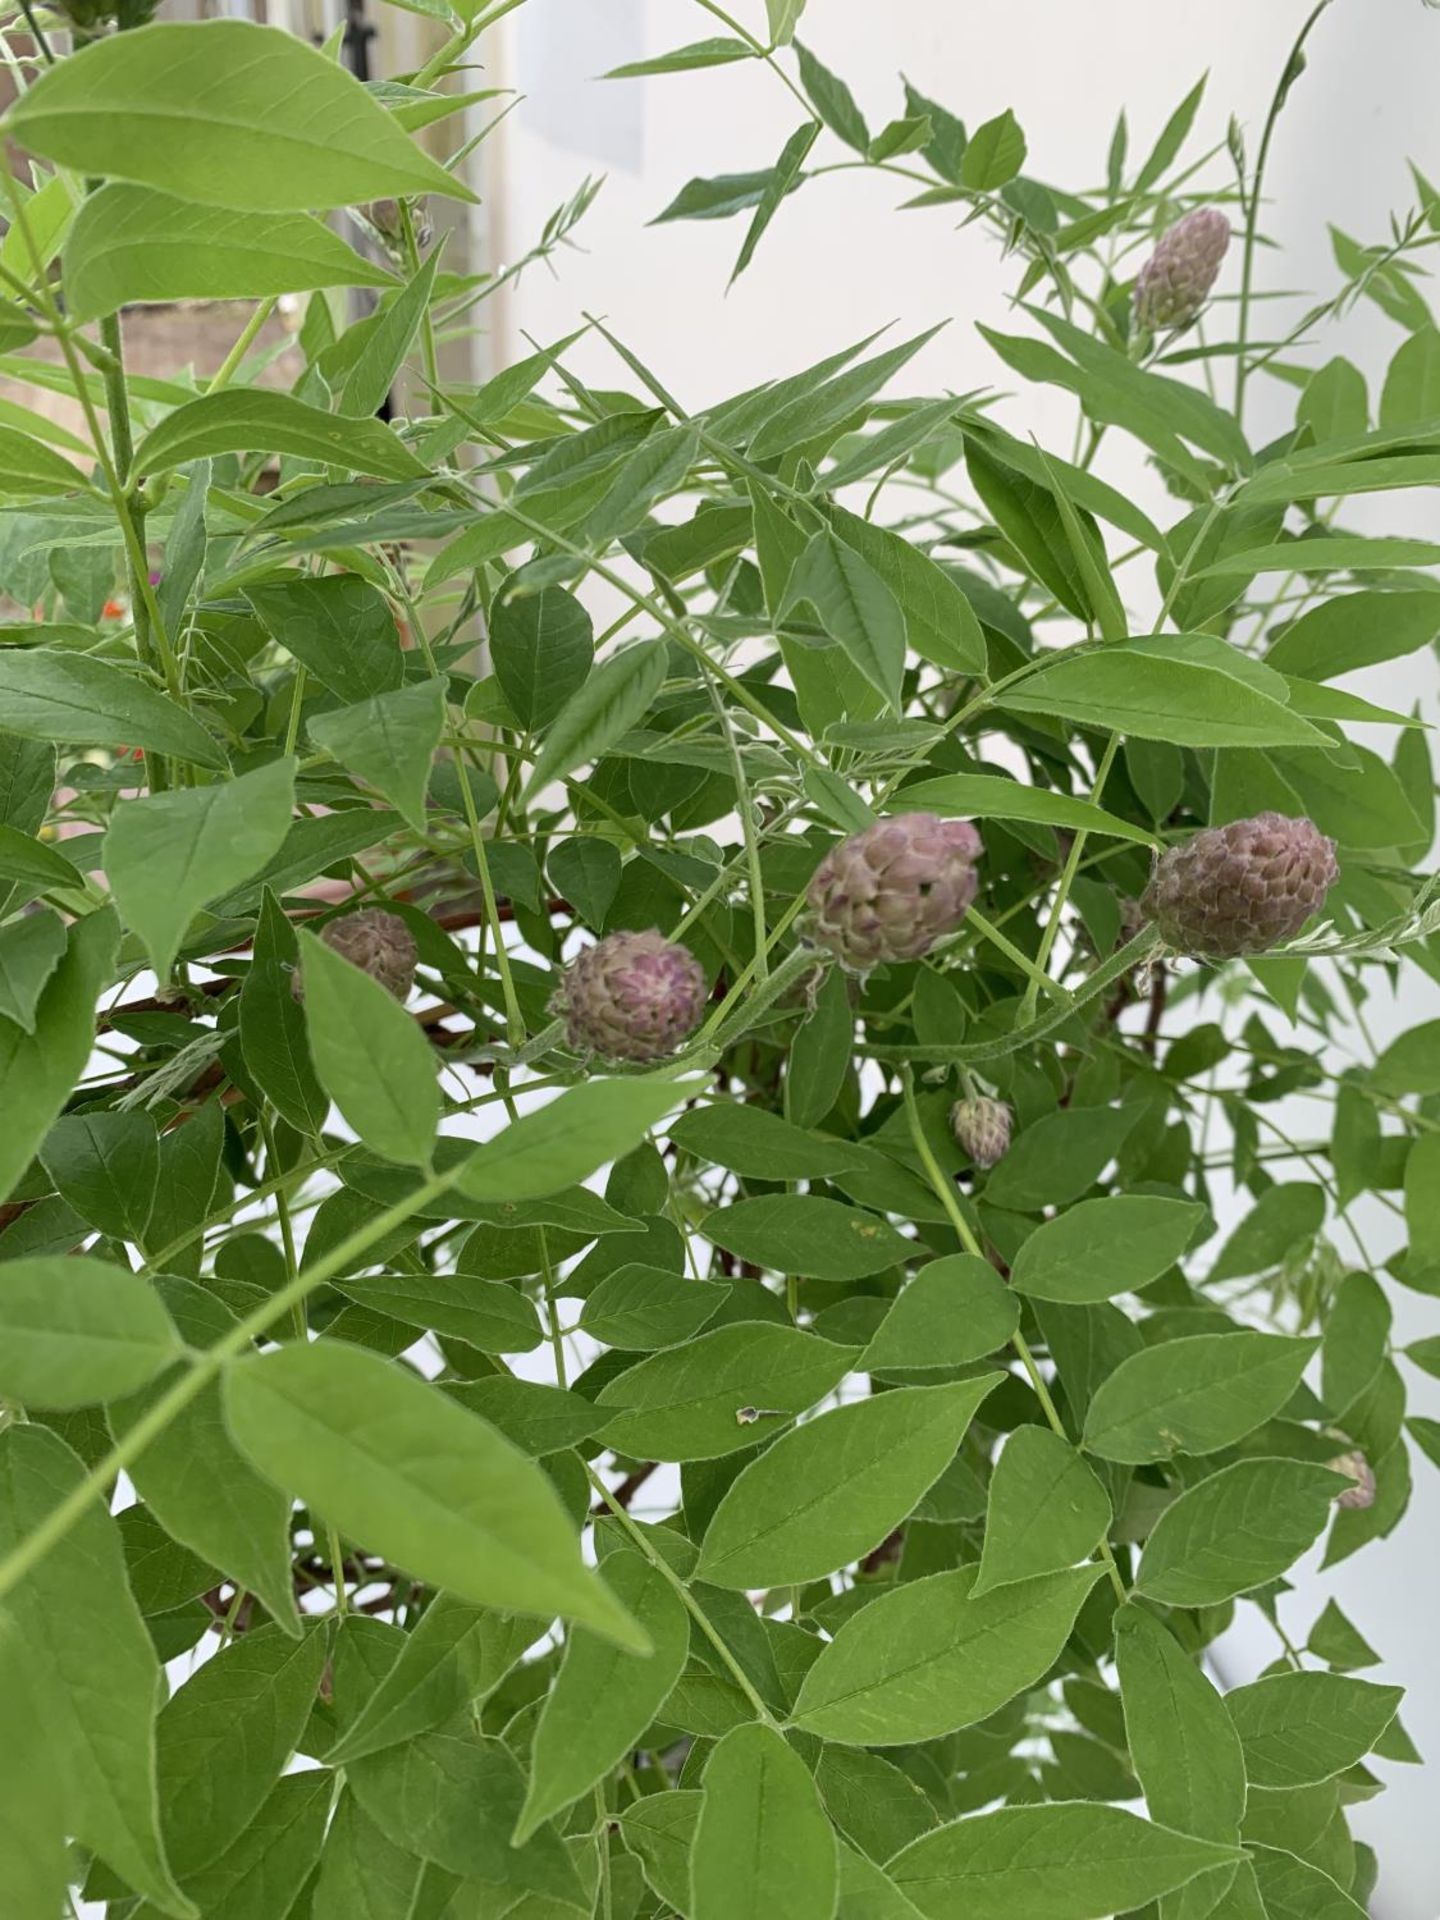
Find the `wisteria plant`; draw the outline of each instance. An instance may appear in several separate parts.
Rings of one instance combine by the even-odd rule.
[[[1122,119],[1096,183],[1068,189],[1025,171],[1026,143],[1010,112],[968,128],[913,84],[877,133],[805,39],[802,0],[770,0],[752,29],[700,0],[719,33],[595,84],[743,65],[787,90],[798,124],[779,156],[681,186],[663,217],[734,220],[737,267],[865,166],[893,181],[939,247],[957,223],[981,224],[1015,270],[1003,313],[911,316],[915,334],[851,342],[825,330],[813,363],[731,396],[676,394],[602,317],[477,383],[447,371],[502,279],[449,257],[437,211],[473,198],[459,114],[493,113],[471,77],[487,33],[518,1],[419,0],[438,50],[420,71],[362,85],[339,58],[275,29],[229,20],[149,25],[134,0],[5,19],[0,45],[15,89],[0,129],[0,1911],[8,1920],[1342,1920],[1365,1912],[1378,1867],[1347,1814],[1417,1756],[1380,1656],[1332,1600],[1319,1610],[1286,1584],[1322,1538],[1326,1565],[1387,1539],[1407,1505],[1412,1448],[1440,1460],[1440,1422],[1406,1418],[1407,1378],[1390,1340],[1398,1288],[1440,1296],[1440,1019],[1377,1049],[1367,1015],[1440,978],[1433,777],[1424,713],[1379,707],[1336,682],[1431,650],[1440,627],[1440,546],[1353,528],[1353,497],[1440,485],[1440,338],[1424,295],[1440,197],[1417,171],[1417,205],[1380,241],[1335,237],[1335,279],[1310,305],[1261,300],[1286,282],[1266,247],[1266,160],[1325,1],[1306,21],[1258,138],[1234,126],[1212,151],[1201,87],[1133,149]],[[234,298],[255,303],[214,375],[127,373],[121,314],[146,303]],[[903,387],[940,320],[993,350],[994,385]],[[1396,325],[1395,351],[1374,400],[1326,326],[1363,298]],[[1274,1664],[1222,1694],[1206,1652],[1238,1613],[1273,1628]],[[1021,382],[1074,401],[1075,440],[1063,453],[1021,425]],[[1292,420],[1256,446],[1245,395],[1263,384]],[[555,253],[595,192],[580,186],[531,255]],[[1440,1336],[1419,1340],[1404,1367],[1440,1373]],[[278,355],[266,322],[303,295]]]

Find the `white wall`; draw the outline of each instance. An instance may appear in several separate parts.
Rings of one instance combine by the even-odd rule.
[[[679,0],[531,0],[512,23],[504,78],[531,96],[510,123],[491,186],[502,257],[515,257],[586,172],[607,172],[607,184],[556,278],[536,269],[490,311],[494,364],[574,328],[583,309],[598,313],[691,406],[797,366],[894,319],[907,332],[953,317],[905,378],[911,392],[1012,384],[971,325],[977,317],[1004,328],[1012,271],[983,227],[956,231],[952,211],[894,212],[899,184],[852,172],[810,184],[781,210],[748,273],[725,292],[745,220],[646,227],[687,178],[769,165],[801,114],[774,76],[760,67],[596,85],[598,72],[720,31],[715,21]],[[1245,123],[1253,151],[1276,78],[1310,0],[1212,0],[1203,10],[1171,0],[905,0],[812,0],[801,33],[854,87],[873,129],[900,110],[899,71],[973,125],[1010,105],[1029,134],[1031,171],[1072,186],[1099,176],[1116,111],[1129,109],[1133,150],[1146,150],[1172,107],[1205,67],[1212,75],[1198,137],[1220,142],[1231,110]],[[1288,289],[1333,287],[1327,221],[1368,240],[1385,237],[1389,210],[1411,203],[1407,158],[1440,179],[1435,103],[1440,67],[1440,19],[1415,0],[1339,0],[1311,40],[1311,68],[1291,94],[1272,161],[1270,231],[1287,251],[1278,275]],[[1299,1638],[1332,1591],[1388,1660],[1376,1676],[1408,1684],[1411,1735],[1440,1764],[1440,1665],[1433,1654],[1440,1477],[1417,1457],[1415,1502],[1402,1533],[1318,1581],[1302,1574],[1284,1615]],[[1384,1862],[1376,1920],[1435,1920],[1440,1911],[1440,1848],[1434,1835],[1435,1766],[1385,1769],[1391,1790],[1354,1817]],[[1368,304],[1326,341],[1377,375],[1402,336]],[[1028,390],[1006,406],[1006,424],[1068,449],[1071,416],[1060,397]],[[1220,1649],[1225,1679],[1245,1680],[1275,1655],[1268,1627],[1251,1616]],[[1381,992],[1370,1018],[1380,1040],[1440,1010],[1432,985],[1412,979],[1399,1006]],[[1368,691],[1388,706],[1420,698],[1437,715],[1435,661],[1425,657],[1400,686],[1392,668]],[[1290,422],[1293,394],[1260,378],[1247,424],[1257,444]],[[1368,503],[1363,523],[1390,531],[1427,532],[1424,501]],[[1434,1303],[1393,1287],[1397,1343],[1437,1329]],[[1383,1256],[1396,1245],[1395,1219],[1376,1204],[1356,1219]],[[581,367],[594,379],[621,385],[627,378],[601,345],[585,345]],[[1440,1391],[1411,1370],[1416,1410],[1440,1412]],[[734,0],[752,29],[761,27],[760,0]]]

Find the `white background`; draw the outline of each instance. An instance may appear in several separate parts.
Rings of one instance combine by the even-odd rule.
[[[812,183],[782,208],[745,277],[725,291],[744,220],[646,227],[687,178],[767,166],[802,116],[773,75],[758,67],[597,85],[601,70],[723,31],[685,0],[532,0],[515,16],[486,80],[519,86],[528,98],[485,152],[488,242],[499,263],[520,253],[586,173],[606,173],[606,186],[554,278],[539,268],[487,307],[492,367],[573,329],[584,309],[599,313],[689,407],[803,365],[892,320],[909,333],[948,317],[951,323],[904,376],[909,393],[1012,384],[971,323],[1024,331],[1005,307],[1016,273],[981,226],[958,231],[948,210],[896,213],[900,184],[855,172]],[[1133,153],[1146,151],[1171,109],[1205,68],[1212,76],[1192,152],[1221,141],[1232,110],[1247,129],[1251,153],[1286,53],[1309,7],[1294,0],[1212,0],[1204,9],[1162,0],[811,0],[801,34],[853,87],[874,130],[902,109],[898,71],[973,126],[1009,105],[1029,135],[1029,172],[1073,188],[1100,177],[1116,111],[1128,108]],[[1415,0],[1338,0],[1312,37],[1310,69],[1291,94],[1272,161],[1267,228],[1285,257],[1261,256],[1262,285],[1326,292],[1335,285],[1327,221],[1368,242],[1387,238],[1389,212],[1412,204],[1407,158],[1440,179],[1440,17]],[[1417,1455],[1415,1498],[1402,1532],[1319,1580],[1299,1571],[1283,1616],[1298,1641],[1332,1592],[1387,1660],[1372,1676],[1409,1686],[1405,1722],[1422,1750],[1440,1762],[1440,1666],[1435,1653],[1440,1564],[1440,1475]],[[1434,1764],[1424,1770],[1380,1766],[1390,1791],[1353,1817],[1383,1860],[1375,1920],[1435,1920],[1440,1913],[1440,1860]],[[1343,349],[1377,381],[1402,335],[1368,304],[1325,340],[1324,355]],[[1440,711],[1431,656],[1349,682],[1385,704]],[[1005,425],[1068,451],[1073,418],[1061,396],[1029,388],[1005,405]],[[1218,1671],[1229,1684],[1251,1678],[1277,1651],[1268,1627],[1250,1615],[1219,1647]],[[1378,981],[1370,1021],[1380,1040],[1440,1011],[1433,985],[1414,974],[1396,1006]],[[1379,531],[1436,534],[1429,503],[1409,496],[1351,512],[1350,522]],[[1291,423],[1294,393],[1263,378],[1254,381],[1246,426],[1255,445]],[[1396,1310],[1396,1344],[1440,1329],[1438,1304],[1387,1284]],[[1398,1244],[1395,1219],[1376,1203],[1355,1213],[1365,1240],[1385,1254]],[[604,384],[627,385],[625,371],[599,346],[581,348],[581,369]],[[1414,1411],[1440,1412],[1437,1385],[1407,1367]],[[748,27],[763,32],[761,0],[736,0]],[[1298,1112],[1295,1125],[1318,1132],[1314,1107]],[[1137,468],[1107,471],[1142,486]],[[1233,254],[1222,289],[1237,284]]]

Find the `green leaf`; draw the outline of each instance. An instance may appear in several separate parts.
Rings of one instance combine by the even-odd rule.
[[[906,643],[905,624],[897,600],[874,569],[832,532],[824,529],[813,536],[793,568],[779,612],[781,619],[800,605],[811,605],[824,629],[894,711],[898,712]]]
[[[307,725],[312,740],[341,764],[374,787],[419,832],[425,831],[427,790],[432,762],[443,733],[445,720],[445,686],[442,680],[425,680],[312,718]]]
[[[33,1035],[38,1002],[64,951],[66,939],[65,926],[55,914],[45,910],[28,914],[0,929],[0,1015]]]
[[[139,1276],[98,1259],[71,1257],[14,1260],[0,1265],[0,1392],[34,1408],[63,1409],[95,1404],[136,1390],[178,1356],[177,1332],[150,1284]]]
[[[155,1713],[162,1682],[155,1651],[127,1584],[119,1528],[98,1498],[86,1501],[74,1525],[49,1551],[7,1599],[7,1610],[19,1632],[44,1716],[45,1744],[60,1772],[67,1809],[67,1832],[93,1850],[128,1884],[169,1914],[191,1917],[196,1911],[175,1886],[160,1836],[155,1774]],[[9,1553],[82,1484],[83,1464],[56,1435],[35,1424],[12,1424],[0,1437],[0,1552]]]
[[[1334,1670],[1345,1671],[1379,1664],[1381,1656],[1374,1651],[1332,1598],[1326,1605],[1310,1632],[1306,1645],[1308,1650]]]
[[[364,337],[364,345],[348,372],[341,394],[340,412],[362,418],[380,411],[400,374],[430,303],[441,256],[437,250],[420,266],[406,286],[382,306]]]
[[[997,457],[977,437],[966,436],[966,468],[984,507],[1028,571],[1068,610],[1088,623],[1095,613],[1069,535],[1048,481],[1036,481]],[[1015,691],[1023,693],[1028,683],[1022,683]]]
[[[1208,76],[1204,76],[1190,91],[1168,119],[1151,152],[1137,174],[1134,188],[1137,193],[1143,193],[1161,179],[1179,153],[1192,126],[1203,96]]]
[[[105,870],[124,923],[139,935],[162,982],[168,979],[174,957],[195,914],[206,904],[236,887],[268,864],[283,844],[293,812],[296,762],[286,756],[237,779],[167,791],[118,804],[103,843]]]
[[[442,1106],[434,1059],[424,1034],[386,989],[307,930],[299,930],[308,1032],[318,1079],[363,1142],[382,1157],[408,1165],[429,1165]],[[356,1047],[356,1035],[365,1035],[365,1050]]]
[[[478,1281],[469,1276],[400,1272],[382,1275],[348,1276],[333,1283],[349,1298],[391,1319],[463,1341],[484,1353],[518,1353],[535,1351],[544,1338],[534,1305],[524,1294],[502,1282]]]
[[[987,1260],[972,1254],[957,1254],[928,1262],[912,1279],[889,1310],[858,1364],[867,1372],[949,1367],[966,1364],[995,1352],[1012,1338],[1019,1325],[1019,1302]]]
[[[666,1270],[631,1262],[603,1278],[586,1300],[578,1323],[586,1333],[609,1346],[630,1351],[647,1351],[677,1345],[694,1336],[718,1313],[730,1294],[722,1285],[686,1280]]]
[[[633,1648],[644,1640],[601,1582],[583,1567],[573,1530],[546,1475],[484,1422],[405,1369],[357,1347],[328,1343],[292,1346],[248,1358],[231,1369],[225,1385],[226,1414],[235,1441],[263,1473],[322,1513],[339,1529],[420,1576],[478,1604],[572,1619]]]
[[[358,254],[321,221],[307,214],[246,213],[200,205],[145,187],[111,184],[85,198],[64,246],[63,273],[67,310],[78,323],[97,318],[129,305],[187,299],[260,298],[325,287],[389,285],[393,276]]]
[[[1312,1544],[1329,1520],[1331,1503],[1350,1483],[1322,1467],[1296,1460],[1250,1459],[1233,1464],[1190,1488],[1163,1511],[1145,1545],[1135,1589],[1167,1605],[1193,1607],[1216,1605],[1278,1577]]]
[[[1178,653],[1152,653],[1132,645],[1099,652],[1065,655],[999,695],[1001,705],[1014,712],[1047,714],[1084,726],[1191,747],[1262,746],[1323,746],[1324,738],[1310,724],[1250,684]],[[1183,636],[1166,637],[1169,646]]]
[[[807,0],[765,0],[771,49],[790,44],[793,40],[796,27],[803,12]]]
[[[514,1835],[521,1844],[542,1824],[564,1810],[604,1778],[622,1757],[638,1744],[678,1680],[688,1657],[690,1628],[687,1611],[667,1579],[639,1553],[621,1552],[608,1557],[604,1571],[611,1589],[651,1643],[646,1656],[622,1650],[580,1627],[570,1633],[555,1684],[544,1701],[532,1743],[529,1789]]]
[[[1388,367],[1379,404],[1379,425],[1383,428],[1402,428],[1418,423],[1428,423],[1440,414],[1440,333],[1431,325],[1415,330],[1398,348]]]
[[[283,1119],[302,1133],[318,1136],[330,1104],[317,1078],[310,1053],[304,1012],[292,989],[298,974],[299,949],[296,934],[273,892],[266,887],[253,939],[251,966],[242,983],[239,1006],[239,1033],[246,1069]]]
[[[1283,673],[1323,682],[1361,667],[1399,658],[1428,645],[1440,631],[1440,596],[1429,590],[1397,591],[1367,590],[1328,598],[1285,627],[1266,655],[1266,664]]]
[[[639,1459],[691,1460],[713,1458],[753,1446],[774,1432],[775,1424],[809,1408],[831,1391],[853,1364],[856,1352],[791,1327],[758,1323],[736,1323],[701,1334],[689,1344],[652,1355],[603,1385],[596,1404],[610,1416],[601,1434],[608,1446]]]
[[[1178,1454],[1205,1455],[1228,1447],[1279,1412],[1291,1397],[1320,1341],[1238,1330],[1233,1333],[1170,1340],[1129,1358],[1100,1384],[1086,1416],[1083,1446],[1107,1459],[1138,1465]]]
[[[1382,1051],[1370,1072],[1369,1081],[1376,1092],[1396,1098],[1409,1094],[1428,1094],[1440,1092],[1440,1019],[1415,1027]]]
[[[66,1813],[58,1757],[50,1746],[40,1677],[36,1674],[33,1648],[22,1643],[20,1629],[12,1614],[0,1614],[0,1713],[7,1735],[0,1747],[0,1901],[7,1912],[55,1915],[63,1911],[70,1874],[66,1843]]]
[[[12,1192],[85,1070],[94,1043],[96,998],[110,984],[119,931],[112,911],[104,909],[74,923],[69,930],[66,952],[38,1000],[33,1034],[9,1021],[0,1022],[0,1104],[5,1114],[5,1126],[0,1132],[0,1200]]]
[[[657,1075],[615,1080],[592,1079],[567,1090],[544,1108],[522,1115],[473,1154],[458,1184],[460,1192],[474,1200],[511,1203],[544,1198],[586,1179],[600,1167],[632,1150],[664,1115],[691,1096],[694,1084]]]
[[[291,1912],[320,1854],[332,1797],[332,1783],[321,1770],[295,1774],[278,1781],[244,1831],[207,1867],[184,1878],[184,1889],[205,1914],[217,1920],[272,1920],[276,1914]]]
[[[68,745],[137,748],[175,756],[202,767],[224,768],[224,756],[211,736],[184,711],[133,674],[98,660],[39,647],[0,649],[0,694],[7,731],[26,737]]]
[[[654,502],[683,490],[684,481],[699,452],[699,429],[686,423],[652,433],[623,461],[600,501],[584,516],[575,537],[593,546],[603,546],[641,526]]]
[[[650,1795],[624,1809],[619,1825],[628,1850],[641,1862],[645,1878],[664,1903],[682,1915],[689,1915],[691,1893],[690,1856],[702,1799],[702,1792],[680,1789]]]
[[[1372,1750],[1394,1718],[1405,1690],[1336,1674],[1313,1671],[1293,1671],[1267,1677],[1227,1693],[1225,1703],[1243,1749],[1247,1777],[1254,1787],[1295,1788],[1326,1780],[1352,1766]]]
[[[672,1141],[701,1160],[725,1167],[746,1177],[779,1180],[815,1179],[865,1166],[866,1155],[850,1143],[811,1133],[764,1109],[734,1101],[718,1101],[707,1106],[697,1106],[679,1116],[668,1130]]]
[[[585,924],[595,930],[602,927],[618,892],[622,873],[622,861],[618,850],[609,842],[593,836],[578,835],[552,846],[545,865],[552,884],[578,912]]]
[[[400,689],[404,679],[404,659],[392,612],[375,587],[355,574],[337,574],[313,578],[296,574],[247,590],[246,599],[272,637],[345,705]]]
[[[887,804],[893,812],[921,808],[948,817],[1033,821],[1072,832],[1096,833],[1146,845],[1154,844],[1154,835],[1148,829],[1120,818],[1091,803],[1043,788],[1031,787],[999,775],[966,773],[945,775],[903,786]]]
[[[988,193],[1000,188],[1016,177],[1023,166],[1027,151],[1025,137],[1011,110],[1007,108],[1004,112],[979,126],[969,137],[960,166],[961,184],[973,191]]]
[[[1197,571],[1195,578],[1239,575],[1249,579],[1261,573],[1302,571],[1311,574],[1334,571],[1359,571],[1432,566],[1440,562],[1440,544],[1399,537],[1324,536],[1314,539],[1288,540],[1231,554]]]
[[[705,69],[756,57],[753,49],[745,42],[730,36],[718,36],[693,43],[659,56],[622,65],[606,72],[602,77],[608,79],[639,77]]]
[[[331,1767],[345,1766],[369,1753],[397,1745],[446,1722],[489,1695],[543,1629],[540,1621],[496,1612],[441,1593],[431,1601],[415,1627],[407,1635],[398,1656],[325,1759]]]
[[[877,1215],[817,1196],[776,1194],[742,1200],[707,1215],[701,1229],[705,1237],[739,1258],[781,1273],[838,1281],[861,1279],[907,1259],[912,1245]]]
[[[526,787],[527,800],[540,792],[549,782],[562,780],[582,764],[599,758],[648,711],[666,676],[666,648],[662,642],[646,642],[624,648],[601,663],[569,699],[553,720]]]
[[[0,879],[18,882],[43,893],[55,889],[81,889],[84,883],[78,871],[54,848],[36,840],[12,826],[0,824]]]
[[[867,408],[867,403],[941,330],[938,324],[854,365],[837,368],[825,362],[823,378],[797,381],[793,392],[785,391],[790,384],[782,382],[765,417],[754,422],[748,437],[750,458],[768,462],[801,446],[812,452],[823,442],[827,448],[835,432]],[[736,437],[733,420],[722,429],[727,440]],[[846,522],[854,522],[857,516],[845,515]],[[847,543],[859,548],[860,542],[847,539]]]
[[[1239,1850],[1177,1833],[1117,1808],[1077,1803],[1013,1807],[954,1822],[913,1843],[888,1865],[888,1875],[928,1920],[1066,1920],[1103,1920],[1163,1895],[1210,1868],[1236,1862]]]
[[[315,1626],[298,1642],[271,1626],[240,1636],[197,1669],[162,1709],[156,1728],[157,1774],[168,1848],[175,1871],[184,1879],[215,1861],[243,1832],[278,1779],[308,1719],[325,1666],[327,1634]]]
[[[69,168],[168,189],[183,180],[190,200],[271,213],[341,207],[379,196],[435,193],[470,200],[469,191],[425,155],[344,66],[284,30],[233,20],[154,25],[93,43],[44,72],[7,114],[11,132],[23,147]]]
[[[791,1047],[785,1081],[786,1117],[800,1127],[816,1127],[831,1111],[850,1072],[854,1014],[849,1003],[847,984],[841,969],[832,969],[821,982],[812,1010],[801,1025]]]
[[[899,1767],[877,1754],[836,1745],[824,1746],[816,1770],[816,1781],[827,1809],[838,1828],[871,1860],[883,1862],[937,1824],[935,1811],[920,1788]]]
[[[704,1535],[696,1577],[726,1588],[766,1588],[815,1580],[864,1556],[904,1521],[954,1457],[979,1404],[1004,1376],[993,1373],[947,1385],[903,1389],[843,1405],[785,1434],[747,1466],[728,1488]]]
[[[809,120],[802,124],[787,140],[774,167],[770,172],[731,275],[731,285],[750,263],[760,240],[783,200],[798,184],[803,165],[820,130],[819,120]]]
[[[835,1911],[838,1869],[836,1840],[808,1766],[773,1728],[754,1723],[734,1728],[720,1741],[705,1767],[702,1797],[691,1862],[693,1920],[760,1920],[760,1916],[782,1913],[800,1920],[830,1920]]]
[[[223,1421],[220,1385],[208,1384],[148,1444],[127,1470],[143,1502],[167,1533],[206,1562],[225,1571],[239,1587],[258,1596],[275,1622],[296,1638],[300,1631],[291,1571],[290,1502],[280,1491],[256,1474],[231,1442]],[[186,1280],[164,1277],[156,1284],[183,1338],[194,1347],[208,1346],[234,1328],[235,1317],[214,1294]],[[130,1398],[111,1402],[106,1411],[115,1439],[123,1439],[175,1381],[171,1373]]]
[[[1065,1207],[1091,1189],[1137,1125],[1139,1107],[1067,1109],[1048,1114],[1031,1126],[1022,1129],[998,1166],[990,1172],[984,1196],[989,1203],[1019,1212]]]
[[[1314,1235],[1324,1222],[1326,1203],[1323,1188],[1308,1183],[1294,1182],[1269,1187],[1227,1239],[1210,1271],[1211,1282],[1246,1276],[1278,1265],[1297,1243]]]
[[[836,506],[830,511],[833,530],[845,547],[857,553],[886,586],[901,610],[909,648],[943,671],[982,675],[986,672],[988,655],[983,633],[968,600],[945,569],[905,537]]]
[[[362,1807],[351,1787],[340,1793],[324,1842],[310,1913],[313,1920],[411,1920],[426,1892],[421,1883],[431,1871],[420,1857],[393,1843]]]
[[[594,653],[593,625],[585,607],[562,587],[547,586],[538,593],[498,597],[492,613],[489,636],[492,665],[508,704],[524,727],[537,731],[547,726],[579,691],[590,674]]]
[[[1366,1920],[1366,1910],[1320,1868],[1285,1851],[1261,1846],[1250,1849],[1250,1862],[1266,1920]]]
[[[510,1842],[524,1797],[524,1782],[518,1763],[503,1742],[464,1731],[435,1732],[355,1761],[346,1772],[362,1808],[395,1846],[438,1863],[449,1872],[487,1884],[512,1900],[517,1892],[537,1898],[543,1912],[559,1907],[588,1913],[589,1908],[565,1845],[554,1830],[545,1827],[520,1848]]]
[[[1103,1487],[1077,1452],[1063,1438],[1046,1428],[1022,1425],[1009,1435],[990,1480],[983,1553],[972,1596],[1076,1564],[1091,1554],[1105,1534],[1111,1519],[1111,1503]]]
[[[1221,1697],[1192,1656],[1184,1652],[1167,1626],[1143,1608],[1132,1604],[1115,1614],[1116,1658],[1130,1755],[1152,1817],[1163,1825],[1225,1843],[1236,1840],[1246,1805],[1246,1779],[1238,1738]]]
[[[72,463],[31,435],[0,425],[0,492],[18,494],[49,494],[74,490],[84,483],[84,476]]]
[[[1180,1258],[1204,1217],[1204,1209],[1193,1203],[1151,1196],[1124,1195],[1083,1202],[1037,1228],[1023,1243],[1012,1265],[1012,1285],[1038,1299],[1074,1303],[1098,1302],[1149,1284]]]
[[[802,87],[825,125],[843,141],[862,154],[867,153],[870,137],[865,122],[848,86],[825,66],[802,42],[794,41]]]
[[[825,1738],[858,1745],[884,1746],[929,1740],[984,1719],[1048,1672],[1069,1635],[1079,1609],[1103,1570],[1089,1566],[1030,1579],[974,1597],[977,1568],[968,1567],[910,1582],[882,1594],[844,1622],[803,1681],[793,1717],[798,1725]]]
[[[208,394],[176,408],[143,439],[135,454],[136,472],[153,475],[197,459],[228,452],[275,452],[338,466],[347,471],[396,481],[423,478],[427,470],[382,421],[336,416],[284,392],[260,388],[240,388]]]

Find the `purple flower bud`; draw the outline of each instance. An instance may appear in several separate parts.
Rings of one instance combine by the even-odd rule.
[[[984,851],[980,836],[972,823],[916,812],[886,817],[831,849],[819,866],[808,887],[811,938],[830,949],[847,969],[861,973],[887,961],[916,960],[961,923],[979,888],[975,863]]]
[[[706,980],[701,966],[689,949],[669,942],[656,930],[611,933],[574,958],[552,1000],[551,1009],[565,1019],[568,1044],[578,1051],[616,1061],[651,1063],[669,1056],[700,1024],[706,1000]]]
[[[1309,820],[1267,811],[1252,818],[1198,832],[1186,844],[1168,850],[1158,861],[1141,902],[1144,909],[1172,950],[1215,958],[1261,953],[1294,936],[1321,906],[1338,873],[1334,843]]]
[[[1167,229],[1138,275],[1134,290],[1135,315],[1141,326],[1153,332],[1171,331],[1186,325],[1198,316],[1217,278],[1231,237],[1230,221],[1216,208],[1197,208]]]
[[[970,1096],[955,1103],[951,1108],[950,1121],[955,1140],[977,1168],[987,1170],[995,1166],[1006,1154],[1011,1144],[1013,1119],[1010,1107],[1005,1103],[982,1096]]]
[[[1374,1473],[1364,1453],[1358,1450],[1351,1450],[1334,1458],[1327,1463],[1330,1470],[1349,1479],[1353,1484],[1337,1496],[1335,1504],[1342,1510],[1365,1510],[1373,1506],[1376,1496],[1376,1482]]]
[[[321,941],[381,985],[403,1005],[413,984],[419,954],[414,934],[402,918],[380,908],[369,908],[332,920],[320,932]],[[296,999],[303,997],[303,980],[297,974],[292,986]]]

